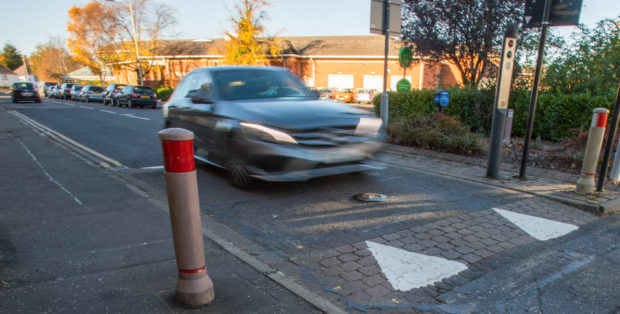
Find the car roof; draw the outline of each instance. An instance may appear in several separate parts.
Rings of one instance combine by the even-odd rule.
[[[256,70],[279,71],[287,71],[287,69],[281,67],[273,66],[241,66],[234,65],[230,66],[225,66],[207,67],[203,67],[195,69],[190,72],[200,72],[204,71],[213,72],[217,72],[233,70]]]

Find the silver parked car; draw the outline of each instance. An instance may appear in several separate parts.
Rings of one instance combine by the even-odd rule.
[[[92,101],[103,102],[103,94],[104,90],[102,87],[93,85],[85,85],[80,92],[79,100],[83,102],[87,102],[88,103]]]
[[[275,67],[210,67],[193,70],[179,83],[170,99],[162,108],[166,127],[180,127],[195,132],[196,158],[208,163],[228,170],[230,182],[236,187],[247,188],[254,179],[269,181],[301,181],[316,177],[373,169],[381,169],[382,165],[372,161],[372,157],[383,145],[384,136],[381,131],[381,120],[365,111],[352,106],[332,101],[318,100],[318,93],[311,91],[287,69]]]

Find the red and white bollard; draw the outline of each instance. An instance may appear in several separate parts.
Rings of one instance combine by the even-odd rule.
[[[179,303],[194,308],[210,303],[214,298],[214,289],[213,284],[206,271],[206,267],[199,204],[198,192],[193,147],[194,134],[188,130],[177,128],[163,129],[158,133],[163,149],[166,184],[174,246],[178,270],[178,280],[176,288],[176,298]]]
[[[581,175],[577,182],[576,191],[582,193],[593,193],[595,186],[595,174],[598,162],[605,131],[609,110],[605,108],[595,108],[587,142],[585,152],[582,168]]]

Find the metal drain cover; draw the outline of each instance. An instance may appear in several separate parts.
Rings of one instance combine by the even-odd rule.
[[[356,200],[364,202],[381,202],[386,201],[389,197],[386,195],[374,193],[361,193],[363,194],[358,194],[352,197]]]

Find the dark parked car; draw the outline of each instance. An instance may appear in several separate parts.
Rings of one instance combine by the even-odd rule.
[[[112,104],[110,105],[116,106],[116,95],[120,90],[126,86],[126,84],[120,84],[112,83],[114,84],[109,84],[106,88],[104,92],[104,101],[103,99],[104,105]]]
[[[144,86],[128,85],[123,88],[116,96],[116,102],[119,106],[126,105],[130,108],[139,107],[150,107],[155,109],[157,105],[157,98],[155,93],[150,87]]]
[[[79,100],[81,89],[84,87],[81,85],[77,85],[77,84],[72,86],[70,94],[70,100],[74,101],[78,101]]]
[[[245,188],[255,179],[270,181],[301,181],[316,177],[381,168],[383,167],[369,159],[383,146],[383,134],[380,130],[381,120],[358,108],[333,101],[318,100],[318,94],[310,90],[287,69],[274,67],[211,67],[197,69],[191,72],[179,83],[170,99],[162,108],[165,123],[165,127],[179,127],[193,131],[196,137],[194,142],[197,159],[227,169],[230,182],[237,187]]]
[[[40,97],[50,97],[49,94],[49,88],[53,86],[57,85],[57,83],[51,82],[40,82],[38,88]]]
[[[56,96],[58,97],[56,98],[61,98],[67,100],[71,98],[71,90],[74,84],[72,83],[64,83],[61,85],[60,94]]]
[[[79,99],[80,101],[90,103],[88,102],[95,101],[102,102],[103,100],[103,93],[104,91],[102,87],[93,85],[86,85],[81,90]]]
[[[16,103],[22,101],[28,101],[41,102],[40,96],[35,88],[34,84],[31,82],[14,82],[11,86],[11,97],[13,102]]]

